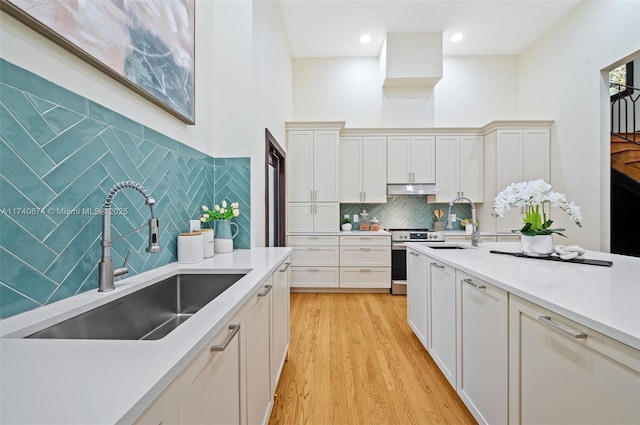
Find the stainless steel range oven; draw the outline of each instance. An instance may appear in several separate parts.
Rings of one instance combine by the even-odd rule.
[[[392,236],[392,251],[391,272],[392,278],[391,293],[395,295],[403,295],[407,293],[407,271],[406,248],[408,244],[419,242],[443,242],[446,240],[445,233],[441,231],[431,231],[428,229],[388,229]]]

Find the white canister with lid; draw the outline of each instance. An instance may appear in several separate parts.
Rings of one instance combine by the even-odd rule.
[[[204,229],[200,229],[193,231],[202,234],[203,238],[203,258],[209,258],[214,256],[214,230],[209,228]]]
[[[203,237],[201,233],[192,232],[194,233],[181,233],[178,237],[178,263],[197,263],[203,261],[204,256],[203,241]]]

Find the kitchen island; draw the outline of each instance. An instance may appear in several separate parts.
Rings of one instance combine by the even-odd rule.
[[[279,267],[290,255],[291,248],[256,248],[248,250],[237,250],[229,254],[220,254],[196,264],[183,264],[173,263],[117,282],[115,291],[101,293],[93,290],[5,320],[0,323],[0,423],[13,424],[25,423],[52,424],[98,424],[133,423],[203,350],[207,350],[211,339],[222,332],[226,334],[226,324],[246,304],[252,302],[254,293],[266,284],[270,285],[272,274],[278,273]],[[51,325],[114,300],[179,273],[203,274],[218,273],[247,274],[164,338],[150,341],[101,340],[25,339],[23,337]]]
[[[472,413],[480,423],[637,423],[640,415],[640,321],[640,258],[588,251],[585,258],[613,261],[612,267],[606,267],[529,258],[519,258],[490,252],[491,250],[518,252],[518,243],[483,243],[478,249],[460,244],[464,249],[442,249],[447,245],[411,244],[408,257],[408,321],[411,328]]]

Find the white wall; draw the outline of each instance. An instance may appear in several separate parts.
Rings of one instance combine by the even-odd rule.
[[[443,62],[444,76],[434,88],[382,88],[382,68],[377,58],[297,58],[293,60],[293,120],[298,121],[346,121],[346,127],[385,127],[482,126],[495,119],[511,119],[516,117],[517,103],[517,82],[518,60],[513,56],[479,57],[444,57]]]
[[[264,128],[268,127],[284,147],[285,143],[284,122],[291,119],[291,60],[278,6],[274,1],[212,1],[196,0],[196,89],[195,126],[187,125],[98,70],[4,13],[0,11],[0,50],[3,58],[67,89],[92,100],[129,118],[181,142],[216,157],[251,156],[252,213],[251,246],[264,246]]]
[[[520,56],[518,109],[520,118],[543,116],[555,119],[551,144],[551,180],[555,190],[562,192],[583,209],[584,221],[582,230],[568,221],[565,214],[554,214],[557,223],[567,228],[568,241],[590,249],[609,250],[609,149],[608,86],[605,73],[622,59],[640,51],[640,1],[586,1],[577,6],[568,16],[535,43]]]
[[[435,87],[435,121],[438,126],[445,127],[465,126],[480,127],[494,120],[509,120],[517,118],[518,81],[518,58],[514,56],[452,56],[444,58],[443,78]],[[546,117],[527,117],[543,119]]]

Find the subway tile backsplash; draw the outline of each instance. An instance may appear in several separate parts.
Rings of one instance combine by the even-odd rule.
[[[448,204],[427,203],[427,196],[399,196],[390,198],[387,203],[381,204],[341,204],[340,208],[341,212],[341,220],[345,214],[349,214],[352,218],[354,214],[358,214],[364,209],[366,209],[370,219],[375,216],[380,222],[381,228],[424,228],[433,229],[433,223],[436,219],[433,213],[436,209],[443,209],[445,216],[444,222],[446,226],[446,215],[448,211]],[[452,213],[457,215],[457,218],[463,219],[471,216],[469,204],[457,203],[452,208]],[[461,228],[459,222],[455,222],[454,229],[459,231]]]
[[[250,158],[214,158],[176,141],[8,62],[0,58],[0,317],[5,318],[97,287],[97,264],[101,255],[101,217],[98,211],[111,187],[119,181],[129,180],[141,183],[157,201],[156,212],[161,227],[160,242],[163,249],[160,254],[145,253],[148,237],[146,227],[114,243],[112,255],[116,267],[122,263],[128,251],[132,252],[129,264],[130,276],[176,261],[176,240],[178,233],[188,228],[188,221],[199,217],[201,204],[211,205],[225,200],[241,202],[241,214],[236,220],[241,231],[234,241],[235,248],[250,248]],[[113,217],[112,233],[115,238],[147,222],[150,210],[136,190],[123,189],[114,196],[113,209],[122,213]]]

